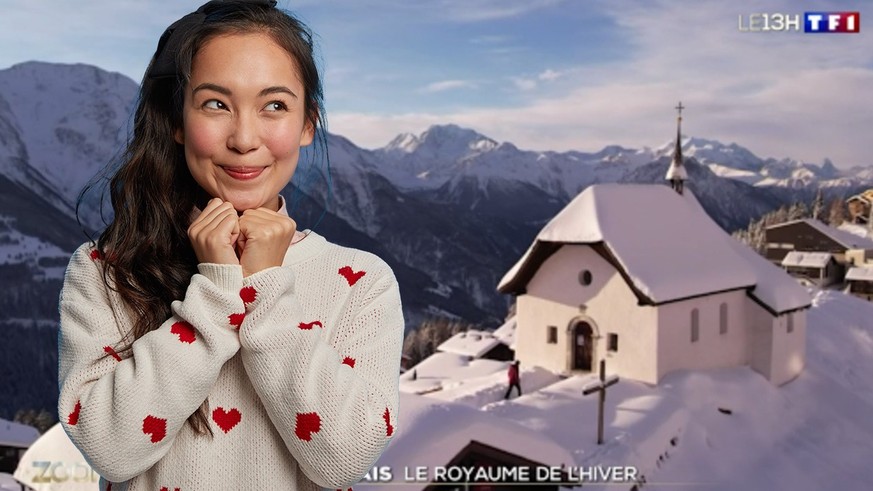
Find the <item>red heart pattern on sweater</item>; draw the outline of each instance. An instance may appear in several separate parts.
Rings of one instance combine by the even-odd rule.
[[[142,432],[145,434],[151,435],[151,443],[157,443],[164,439],[166,435],[166,426],[167,422],[166,419],[159,418],[149,415],[143,420]]]
[[[73,411],[68,415],[68,424],[72,426],[76,425],[78,421],[81,408],[80,401],[77,401]]]
[[[353,368],[355,365],[355,359],[351,357],[347,356],[343,359],[342,363],[347,365]]]
[[[257,296],[257,292],[254,287],[250,286],[246,286],[241,289],[239,294],[241,299],[243,300],[244,304],[249,304],[254,302]]]
[[[229,323],[235,327],[238,331],[240,329],[245,317],[246,313],[233,313],[228,316]]]
[[[393,433],[394,429],[390,422],[390,416],[389,409],[386,407],[383,417],[385,419],[386,425],[386,436],[390,437]]]
[[[118,361],[120,362],[121,360],[120,356],[119,356],[111,346],[105,346],[104,348],[104,352],[108,353],[110,355]]]
[[[302,440],[307,441],[311,441],[312,433],[317,433],[321,427],[321,421],[319,416],[315,411],[310,413],[297,413],[296,420],[295,434]]]
[[[100,260],[104,259],[102,254],[99,250],[95,249],[90,252],[90,257],[92,261]]]
[[[241,414],[239,410],[234,407],[227,411],[221,407],[217,407],[212,413],[212,417],[216,424],[226,433],[227,433],[237,425],[241,420]]]
[[[350,286],[352,286],[362,277],[367,273],[363,270],[355,272],[350,266],[344,266],[338,270],[338,273],[343,276],[344,276]]]
[[[169,491],[169,489],[165,486],[160,488],[160,491]],[[182,490],[178,487],[176,487],[175,486],[174,491],[180,491]]]
[[[323,325],[320,321],[316,320],[309,323],[307,323],[301,322],[298,327],[303,330],[311,330],[313,327],[317,325],[319,327],[323,329]]]
[[[175,322],[171,327],[171,333],[175,334],[179,336],[179,341],[190,344],[194,342],[196,338],[195,331],[192,325],[185,321]]]

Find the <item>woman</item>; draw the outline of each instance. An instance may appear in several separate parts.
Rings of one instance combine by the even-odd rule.
[[[311,35],[295,18],[275,8],[275,1],[210,1],[166,30],[144,78],[131,141],[110,189],[115,216],[96,244],[86,243],[75,252],[68,267],[61,296],[59,417],[67,433],[101,477],[100,489],[175,490],[346,488],[369,470],[395,432],[403,322],[398,286],[389,266],[372,254],[331,244],[314,232],[299,233],[280,193],[295,172],[301,147],[324,135],[319,74],[313,61]]]

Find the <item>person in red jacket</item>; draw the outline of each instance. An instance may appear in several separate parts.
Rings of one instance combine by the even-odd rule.
[[[520,385],[519,370],[520,361],[516,360],[514,363],[509,366],[508,372],[509,386],[505,395],[503,399],[508,399],[513,387],[518,388],[518,395],[521,396],[522,394]]]

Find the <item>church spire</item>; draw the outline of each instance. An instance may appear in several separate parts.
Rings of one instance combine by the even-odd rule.
[[[688,179],[683,159],[681,145],[681,124],[682,118],[681,113],[684,107],[681,102],[674,108],[678,110],[677,125],[677,134],[674,152],[671,164],[666,174],[665,179],[669,180],[673,189],[681,195],[683,193],[684,181]]]

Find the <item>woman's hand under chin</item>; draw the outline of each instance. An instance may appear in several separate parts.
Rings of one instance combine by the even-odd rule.
[[[236,241],[236,249],[239,256],[239,263],[242,267],[244,278],[268,268],[282,265],[284,258],[296,231],[296,222],[289,217],[267,208],[245,210],[238,220],[240,233]]]
[[[199,263],[234,264],[240,264],[234,249],[240,235],[240,229],[237,213],[230,202],[225,202],[218,198],[213,198],[207,204],[200,215],[192,222],[188,229],[188,235]]]

